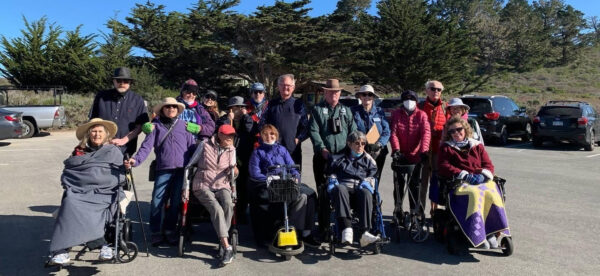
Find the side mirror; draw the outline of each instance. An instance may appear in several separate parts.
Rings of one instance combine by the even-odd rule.
[[[519,108],[519,112],[522,113],[526,113],[527,109],[526,111],[526,107],[522,106]]]

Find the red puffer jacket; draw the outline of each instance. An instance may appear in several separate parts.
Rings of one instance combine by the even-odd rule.
[[[434,104],[427,99],[425,101],[419,104],[419,108],[425,112],[428,118],[430,124],[431,134],[431,143],[430,147],[433,153],[435,154],[439,152],[442,136],[443,129],[446,122],[446,117],[445,113],[446,103],[441,100]]]
[[[393,112],[391,118],[391,134],[390,141],[393,151],[399,150],[407,159],[410,163],[416,163],[420,161],[420,157],[419,154],[428,152],[430,147],[430,127],[426,113],[421,110],[417,109],[409,116],[402,106]]]

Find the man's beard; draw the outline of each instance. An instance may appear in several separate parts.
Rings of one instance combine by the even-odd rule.
[[[120,93],[124,93],[129,89],[125,88],[116,87],[116,90]]]

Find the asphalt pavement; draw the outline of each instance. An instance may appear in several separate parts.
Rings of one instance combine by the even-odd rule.
[[[343,274],[366,275],[442,275],[455,274],[468,275],[597,274],[600,267],[600,205],[599,173],[600,149],[590,153],[571,146],[548,145],[541,149],[534,149],[531,144],[512,139],[507,147],[486,146],[495,167],[496,174],[507,179],[507,196],[506,207],[515,249],[513,256],[504,257],[497,251],[470,250],[469,254],[462,256],[448,255],[444,246],[432,238],[421,244],[411,242],[406,233],[402,233],[399,242],[388,243],[379,255],[355,249],[339,249],[336,255],[330,256],[325,248],[308,250],[287,262],[275,257],[265,249],[256,249],[249,225],[240,225],[241,243],[238,255],[232,264],[220,269],[214,255],[216,251],[216,237],[210,223],[196,226],[191,250],[182,258],[177,256],[175,247],[150,248],[150,256],[146,258],[139,225],[134,225],[134,239],[140,248],[140,254],[133,262],[126,264],[98,263],[98,252],[89,252],[79,261],[59,272],[44,268],[54,221],[50,214],[59,207],[62,193],[60,178],[63,167],[62,161],[68,157],[77,142],[73,131],[59,131],[23,140],[0,140],[0,275],[203,275],[207,274],[262,275],[339,275]],[[149,159],[141,166],[133,170],[145,222],[149,211],[149,202],[153,184],[147,180]],[[392,176],[389,157],[385,165],[380,192],[383,198],[383,213],[388,223],[393,209]],[[303,181],[314,187],[312,172],[312,148],[309,140],[303,143]],[[130,204],[129,216],[137,220],[134,210]],[[79,246],[70,253],[73,259]]]

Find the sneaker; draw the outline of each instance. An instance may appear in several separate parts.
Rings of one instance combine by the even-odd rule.
[[[497,249],[499,247],[497,239],[495,235],[491,235],[491,236],[487,238],[487,240],[489,244],[491,249]]]
[[[100,251],[99,259],[104,261],[113,259],[113,249],[107,245],[103,245]]]
[[[321,246],[321,242],[316,240],[315,236],[311,234],[303,238],[303,244],[309,247],[317,248]]]
[[[367,245],[371,244],[380,240],[380,238],[379,236],[375,236],[367,231],[365,231],[361,237],[360,240],[360,246],[363,247],[367,246]]]
[[[342,231],[342,241],[341,239],[342,244],[348,244],[348,245],[353,243],[353,229],[350,227],[346,228]]]
[[[51,265],[62,265],[70,263],[70,261],[71,261],[68,253],[66,252],[64,253],[57,254],[53,256],[52,257],[49,263]]]
[[[222,260],[222,264],[225,265],[229,264],[233,261],[234,255],[233,249],[230,245],[225,251]]]

